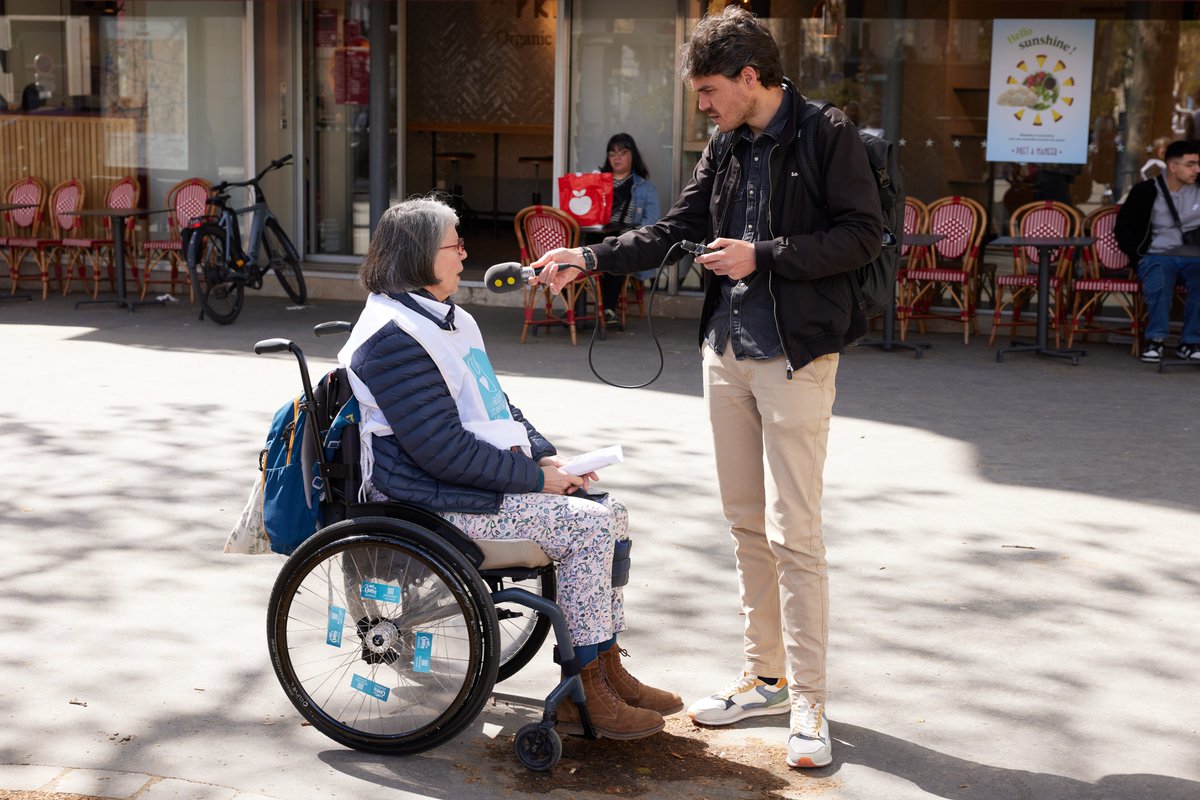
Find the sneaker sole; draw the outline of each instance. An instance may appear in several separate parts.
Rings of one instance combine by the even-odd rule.
[[[787,765],[792,768],[818,768],[828,766],[833,762],[831,753],[828,758],[815,761],[810,757],[801,757],[794,760],[789,756],[787,759]]]
[[[734,723],[752,717],[785,714],[790,713],[790,706],[785,700],[775,704],[752,709],[740,709],[731,716],[719,719],[701,719],[695,714],[689,711],[687,716],[695,723],[702,726],[717,727]]]

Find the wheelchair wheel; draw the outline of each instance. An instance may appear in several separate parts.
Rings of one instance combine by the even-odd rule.
[[[548,617],[530,608],[513,603],[501,603],[496,606],[500,637],[500,650],[497,682],[507,680],[525,666],[541,648],[551,628],[551,623]],[[486,580],[493,592],[508,588],[520,588],[551,601],[557,600],[557,586],[555,569],[551,567],[540,572],[537,576],[525,579],[490,577]]]
[[[531,723],[522,727],[518,732],[515,739],[515,748],[518,759],[526,768],[535,771],[547,771],[557,764],[561,757],[562,751],[561,738],[553,727],[545,723]]]
[[[418,525],[385,518],[358,518],[331,525],[301,545],[285,564],[272,591],[268,611],[268,645],[275,671],[291,702],[312,725],[334,741],[361,751],[389,754],[412,754],[436,747],[457,735],[479,714],[495,682],[499,655],[497,619],[490,595],[474,568],[450,545]]]

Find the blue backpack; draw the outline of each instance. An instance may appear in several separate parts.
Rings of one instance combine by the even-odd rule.
[[[259,456],[259,466],[262,473],[262,524],[273,551],[287,555],[325,524],[323,505],[326,498],[326,480],[316,456],[316,443],[309,426],[316,424],[327,464],[337,462],[344,435],[349,428],[356,437],[359,412],[357,400],[351,395],[342,403],[332,406],[331,380],[335,382],[337,373],[329,373],[314,388],[318,409],[316,419],[303,395],[299,395],[283,405],[274,416],[264,446]],[[332,415],[326,425],[320,424],[322,416]]]

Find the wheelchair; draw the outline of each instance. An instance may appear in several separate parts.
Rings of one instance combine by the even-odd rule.
[[[273,668],[289,700],[314,728],[344,746],[371,753],[406,756],[432,749],[454,738],[477,717],[496,683],[512,676],[530,661],[553,629],[565,677],[546,697],[542,719],[519,728],[515,740],[516,758],[529,770],[546,771],[558,762],[563,748],[556,727],[558,706],[568,696],[579,707],[585,736],[595,738],[564,615],[556,602],[556,566],[533,541],[476,541],[427,508],[400,502],[359,502],[358,425],[347,426],[331,459],[324,442],[339,412],[352,395],[344,368],[332,371],[314,388],[302,350],[292,340],[268,339],[254,345],[256,355],[290,351],[298,361],[309,420],[307,430],[322,487],[321,512],[326,525],[299,545],[284,564],[270,594],[267,617],[268,648]],[[627,582],[629,559],[628,539],[620,541],[614,559],[614,587]],[[350,332],[352,322],[327,322],[315,327],[317,335]]]

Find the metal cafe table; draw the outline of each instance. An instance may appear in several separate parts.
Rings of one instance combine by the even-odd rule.
[[[1059,349],[1048,347],[1049,307],[1049,277],[1051,252],[1058,248],[1087,246],[1095,242],[1093,237],[1049,237],[1027,236],[1003,236],[992,241],[989,246],[1004,247],[1035,247],[1038,252],[1038,272],[1037,289],[1038,309],[1036,343],[1015,343],[997,352],[997,362],[1003,362],[1004,354],[1012,352],[1033,352],[1040,356],[1069,359],[1073,365],[1077,365],[1080,356],[1086,355],[1086,351],[1078,349]]]
[[[896,313],[895,302],[895,280],[891,287],[891,299],[884,309],[881,340],[862,340],[857,345],[861,347],[877,347],[885,351],[890,351],[896,348],[914,350],[915,358],[920,359],[924,350],[931,347],[930,343],[921,342],[913,343],[904,341],[896,342],[894,338],[895,317]],[[906,246],[910,247],[908,258],[919,249],[927,248],[946,238],[946,234],[914,234],[904,234],[899,246]]]
[[[0,300],[19,300],[32,301],[31,295],[24,293],[19,294],[14,291],[17,284],[15,280],[13,282],[13,293],[6,295],[0,295]],[[4,203],[0,205],[0,212],[36,207],[36,204],[24,203]]]
[[[163,305],[158,301],[132,301],[127,298],[125,274],[126,269],[125,258],[125,218],[170,212],[171,209],[91,209],[68,212],[72,215],[84,217],[107,217],[111,219],[114,253],[114,266],[116,281],[116,294],[113,300],[90,300],[78,301],[75,305],[76,309],[83,305],[111,303],[133,312],[138,305]]]

